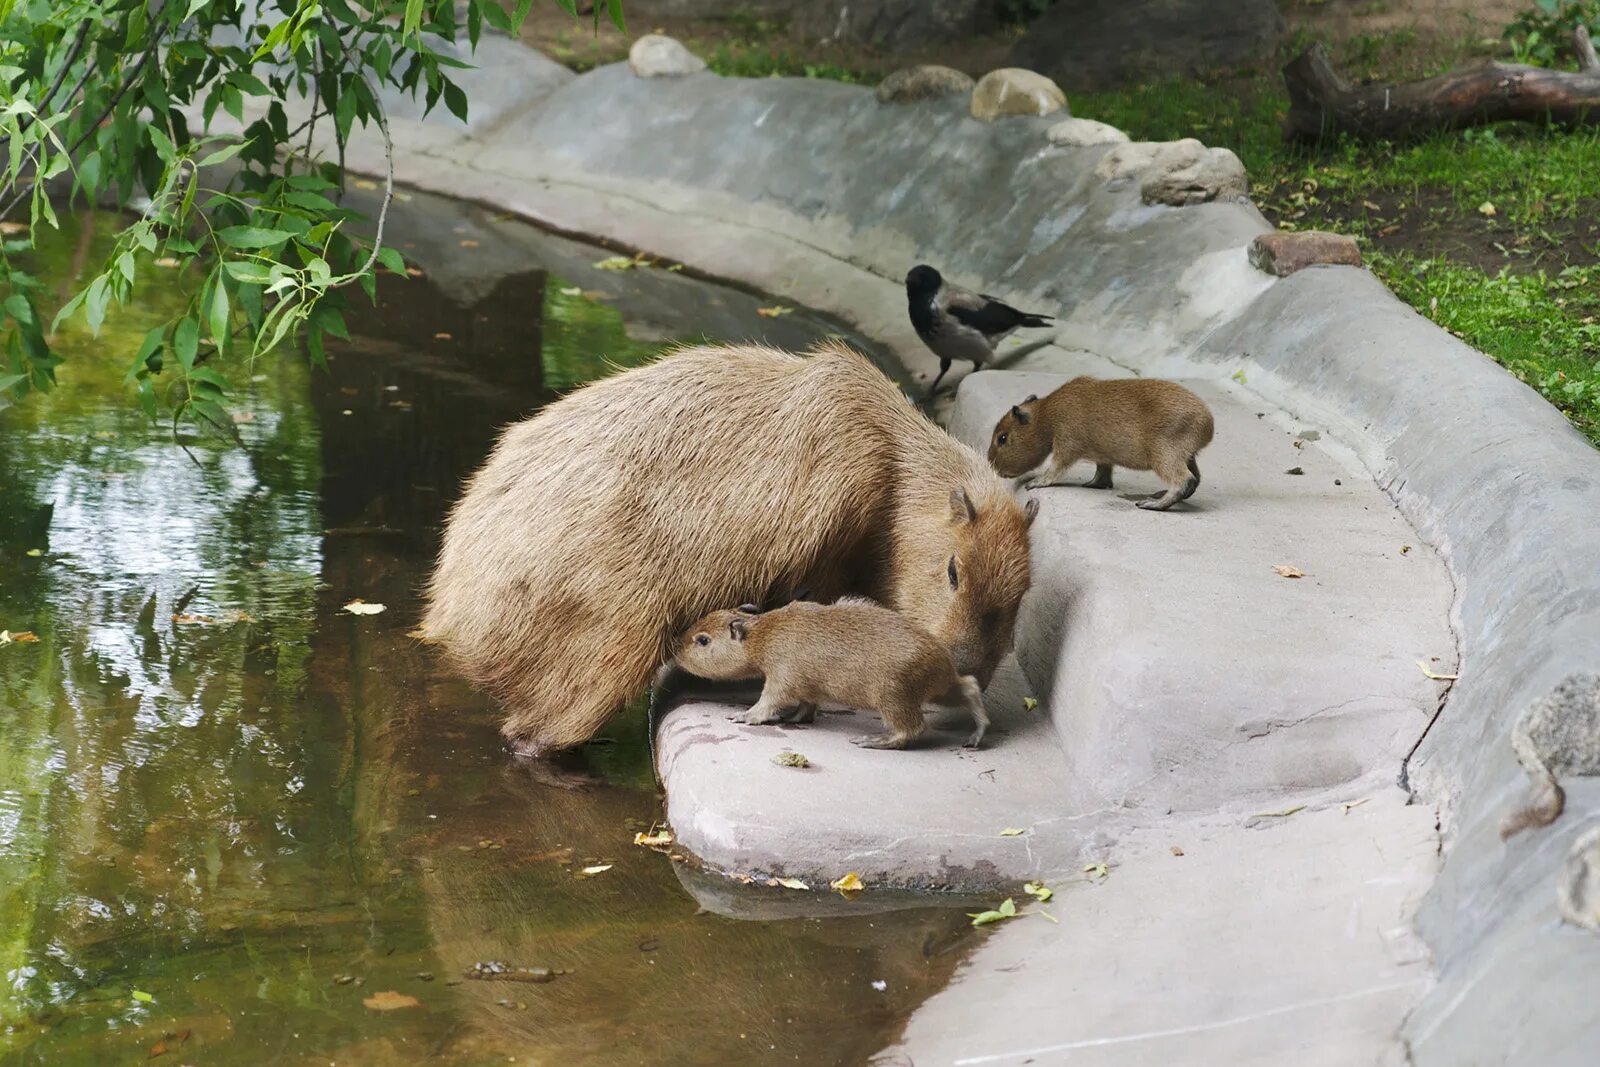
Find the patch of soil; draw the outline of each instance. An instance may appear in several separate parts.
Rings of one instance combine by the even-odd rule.
[[[1505,267],[1515,273],[1542,271],[1554,274],[1569,265],[1585,266],[1600,263],[1600,199],[1580,203],[1573,217],[1547,220],[1536,224],[1518,224],[1501,215],[1486,216],[1470,208],[1463,209],[1449,190],[1428,187],[1410,193],[1374,192],[1362,197],[1334,197],[1313,203],[1288,182],[1259,202],[1260,209],[1271,223],[1290,222],[1298,229],[1315,228],[1366,236],[1374,249],[1389,253],[1410,253],[1422,258],[1441,257],[1494,275]]]

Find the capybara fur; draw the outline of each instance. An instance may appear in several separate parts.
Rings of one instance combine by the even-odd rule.
[[[1196,394],[1175,382],[1153,379],[1102,380],[1080,375],[1042,398],[1031,396],[1011,408],[997,421],[987,455],[997,471],[1006,478],[1025,475],[1049,458],[1051,466],[1032,487],[1060,485],[1069,466],[1084,458],[1096,464],[1096,474],[1085,487],[1111,489],[1113,467],[1153,471],[1169,488],[1137,503],[1138,508],[1163,511],[1194,494],[1201,479],[1195,456],[1213,439],[1214,421],[1210,409]]]
[[[773,601],[803,587],[819,600],[858,591],[903,614],[944,642],[959,670],[985,683],[1011,644],[1015,616],[1030,579],[1028,528],[1030,518],[981,457],[925,419],[880,371],[842,344],[824,342],[803,356],[758,346],[694,347],[583,387],[507,430],[450,515],[431,585],[423,629],[468,677],[500,698],[507,709],[502,731],[515,750],[528,756],[570,747],[589,739],[617,708],[642,692],[686,625],[722,605]]]
[[[759,615],[742,609],[713,612],[693,624],[680,638],[674,651],[677,662],[690,673],[713,680],[765,679],[760,700],[739,718],[750,725],[813,722],[819,704],[828,702],[880,713],[889,732],[851,739],[869,748],[902,748],[925,731],[923,708],[928,702],[967,708],[976,725],[965,746],[979,747],[989,724],[976,678],[958,674],[948,650],[928,632],[898,613],[868,602],[846,599],[830,605],[798,601]]]

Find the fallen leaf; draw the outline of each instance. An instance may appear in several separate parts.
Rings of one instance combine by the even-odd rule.
[[[154,1058],[172,1052],[180,1051],[181,1046],[191,1037],[191,1031],[186,1029],[175,1033],[169,1031],[149,1049],[148,1058]]]
[[[632,269],[638,265],[638,261],[632,257],[617,255],[605,258],[592,264],[596,269],[614,271],[624,271]]]
[[[1304,810],[1306,806],[1301,804],[1279,811],[1256,812],[1252,817],[1261,818],[1285,818]]]
[[[1170,847],[1170,851],[1173,856],[1180,857],[1185,855],[1184,851],[1180,846],[1174,845]]]
[[[36,634],[31,631],[0,631],[0,646],[12,643],[31,643],[39,640]]]
[[[663,829],[649,833],[640,832],[635,834],[633,841],[636,846],[653,847],[660,847],[672,844],[674,840],[671,830]]]
[[[1085,866],[1082,871],[1092,879],[1097,877],[1102,880],[1107,879],[1109,872],[1108,865],[1103,861],[1099,861]]]
[[[559,289],[559,294],[566,296],[580,296],[583,290],[579,287],[567,287]]]
[[[182,264],[181,260],[171,257],[161,257],[154,260],[154,264],[159,267],[170,269],[179,268]]]
[[[1479,205],[1477,209],[1480,214],[1486,217],[1493,217],[1497,215],[1497,209],[1493,203],[1488,200]]]
[[[153,1003],[155,999],[152,994],[135,988],[131,993],[133,999],[142,1003]]]
[[[1298,579],[1304,577],[1304,572],[1292,566],[1286,565],[1274,565],[1273,570],[1282,577],[1292,579]]]
[[[1351,809],[1366,803],[1372,798],[1367,797],[1356,800],[1350,802],[1346,802],[1341,804],[1342,813],[1347,815]]]
[[[356,178],[351,182],[356,188],[364,190],[374,190],[378,188],[378,183],[369,179]]]
[[[1017,913],[1013,898],[1007,898],[997,909],[985,911],[978,913],[968,913],[974,927],[978,927],[1014,917]]]
[[[998,836],[1006,837],[1019,836],[1025,833],[1025,829],[1021,828],[1010,827],[1003,829]]]
[[[1417,665],[1424,675],[1430,679],[1435,680],[1457,680],[1460,675],[1455,673],[1449,674],[1437,673],[1431,670],[1424,662],[1419,660]]]
[[[1377,230],[1376,236],[1380,237],[1386,237],[1391,236],[1399,231],[1403,226],[1399,223],[1394,223]]]
[[[181,613],[172,615],[172,621],[176,624],[182,625],[195,624],[211,624],[215,620],[211,617],[199,614],[185,613]]]
[[[347,613],[364,616],[380,614],[386,610],[386,605],[378,603],[367,603],[360,599],[356,598],[345,604],[341,610]]]
[[[1235,381],[1241,384],[1245,384],[1247,379],[1243,369],[1239,369],[1230,376]]]
[[[29,228],[27,224],[11,220],[0,221],[0,234],[11,235],[27,232]]]
[[[784,751],[772,756],[772,762],[776,765],[797,768],[807,768],[811,766],[809,759],[801,754],[790,751]]]
[[[680,263],[676,263],[664,269],[668,272],[678,272],[684,270],[684,264]]]
[[[43,550],[39,548],[35,548],[26,550],[25,555],[28,557],[37,558],[43,556]]]
[[[1023,697],[1023,704],[1024,710],[1031,712],[1038,707],[1038,700],[1032,697]]]
[[[390,1011],[408,1008],[420,1007],[420,1001],[415,997],[395,991],[381,991],[363,999],[364,1006],[374,1011]]]
[[[1034,913],[1039,915],[1055,924],[1059,925],[1060,920],[1044,909],[1037,909]]]
[[[795,878],[781,878],[775,880],[776,885],[793,890],[800,890],[809,891],[810,886],[802,880]]]
[[[1023,886],[1024,891],[1037,899],[1041,903],[1045,902],[1051,899],[1054,891],[1041,883],[1032,882],[1028,882]]]
[[[609,870],[613,868],[614,864],[600,864],[582,868],[581,873],[587,876],[592,876]]]
[[[1302,467],[1297,466],[1287,469],[1285,472],[1286,474],[1299,476],[1304,474],[1304,471]]]
[[[1401,547],[1400,551],[1402,555],[1407,555],[1412,548],[1412,545],[1406,544]]]
[[[887,990],[887,982],[884,980],[875,980],[870,983],[873,989],[881,992]]]
[[[1301,440],[1296,440],[1292,443],[1294,448],[1298,449],[1302,449],[1304,442]]]
[[[433,335],[433,340],[453,340],[453,335],[449,332],[439,331]]]
[[[408,266],[405,272],[407,276],[420,278],[424,276],[424,271],[416,267]]]
[[[460,247],[467,248],[474,248],[480,246],[480,242],[473,239],[463,239],[458,242]]]
[[[1381,206],[1369,200],[1363,200],[1362,205],[1369,210],[1374,211],[1381,210]]]
[[[830,883],[830,888],[846,894],[858,892],[866,888],[857,872],[849,872],[842,877]]]
[[[795,309],[791,307],[779,305],[768,307],[761,307],[757,308],[757,314],[764,317],[773,318],[789,314]]]

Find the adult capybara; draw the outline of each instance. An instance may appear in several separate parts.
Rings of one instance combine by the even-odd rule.
[[[470,679],[497,695],[507,708],[503,731],[514,750],[531,756],[576,745],[591,737],[617,708],[643,691],[684,626],[726,604],[780,597],[804,586],[817,600],[860,592],[908,616],[947,645],[959,671],[985,684],[1011,643],[1016,611],[1030,581],[1027,515],[984,459],[926,420],[878,369],[842,344],[824,343],[802,356],[758,346],[689,348],[584,387],[506,431],[449,516],[423,627]]]

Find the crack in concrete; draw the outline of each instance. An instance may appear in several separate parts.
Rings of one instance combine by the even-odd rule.
[[[1426,979],[1414,979],[1409,981],[1389,984],[1283,1005],[1244,1015],[1181,1027],[1176,1027],[1108,1037],[1082,1039],[1075,1041],[961,1058],[952,1062],[959,1066],[985,1064],[1045,1054],[1126,1044],[1169,1037],[1176,1037],[1217,1030],[1305,1010],[1324,1007],[1375,995],[1395,992],[1427,984]]]

